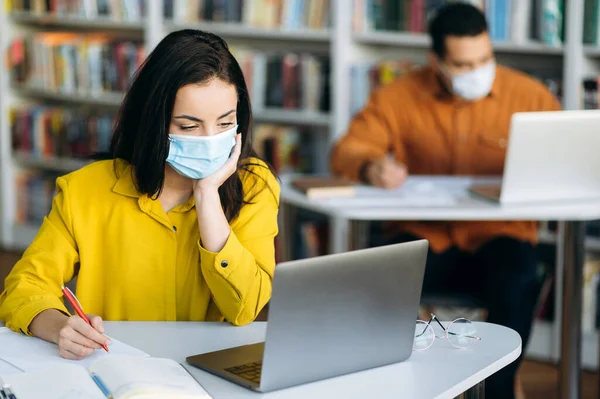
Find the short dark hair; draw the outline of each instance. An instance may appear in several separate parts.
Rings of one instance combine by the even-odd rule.
[[[432,51],[442,58],[446,55],[445,40],[448,36],[456,36],[460,37],[473,36],[477,36],[488,31],[488,27],[485,15],[480,9],[470,4],[464,3],[450,3],[439,8],[429,23],[429,33],[431,40]]]
[[[187,29],[171,33],[164,38],[149,55],[135,74],[130,88],[126,94],[118,114],[110,149],[112,157],[125,160],[132,166],[136,188],[142,194],[155,198],[161,193],[164,184],[166,160],[169,150],[169,128],[177,92],[181,87],[191,84],[205,83],[213,79],[219,79],[235,86],[238,95],[237,112],[238,132],[242,132],[242,147],[238,167],[247,171],[250,164],[247,159],[257,156],[252,148],[252,114],[248,90],[241,68],[229,50],[225,41],[216,35],[198,30]],[[229,221],[237,217],[244,203],[244,193],[239,175],[235,172],[219,189],[222,205],[226,216]]]

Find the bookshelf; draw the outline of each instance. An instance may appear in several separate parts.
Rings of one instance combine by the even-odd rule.
[[[303,52],[307,51],[327,55],[331,58],[330,81],[330,111],[309,111],[255,106],[255,121],[260,122],[305,127],[314,133],[316,172],[327,172],[329,146],[343,134],[351,118],[351,67],[359,62],[389,59],[413,59],[418,62],[426,62],[429,40],[425,34],[390,31],[358,30],[354,28],[353,7],[348,0],[330,0],[329,28],[283,27],[227,21],[189,21],[177,16],[165,17],[163,10],[165,2],[175,3],[180,0],[145,0],[145,16],[135,20],[118,20],[114,18],[98,17],[91,19],[69,15],[61,16],[27,12],[8,13],[8,7],[0,7],[0,64],[6,65],[7,50],[12,39],[22,34],[43,31],[105,32],[121,38],[141,37],[147,53],[169,32],[185,28],[203,29],[221,35],[233,45],[251,43],[252,47],[263,50]],[[13,153],[8,110],[15,104],[33,100],[55,104],[76,106],[116,108],[121,101],[122,92],[105,92],[95,95],[65,93],[11,83],[6,72],[0,76],[0,246],[23,249],[30,243],[37,230],[37,225],[15,223],[17,200],[15,181],[18,171],[31,168],[64,173],[84,165],[84,160],[69,158],[46,157],[40,158],[21,153]],[[583,44],[581,31],[584,24],[583,5],[578,1],[567,1],[564,45],[548,45],[531,39],[517,42],[509,40],[493,42],[500,63],[542,69],[553,68],[561,72],[563,89],[562,103],[566,109],[578,109],[581,101],[580,87],[584,77],[600,74],[600,45]],[[559,356],[560,328],[560,308],[562,263],[557,263],[555,318],[553,322],[537,321],[528,355],[544,360],[557,361]],[[597,333],[585,333],[583,349],[584,367],[594,368],[598,365]],[[555,234],[543,229],[540,233],[540,242],[556,244]],[[600,239],[589,238],[586,242],[586,249],[592,252],[600,252]]]
[[[136,32],[140,34],[144,33],[144,26],[142,21],[116,21],[107,17],[99,17],[92,19],[68,15],[59,16],[51,15],[41,15],[36,13],[25,11],[13,11],[10,15],[10,20],[15,23],[43,28],[81,29],[108,30],[118,32]]]

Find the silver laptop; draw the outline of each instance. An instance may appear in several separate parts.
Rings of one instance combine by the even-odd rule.
[[[552,201],[566,201],[600,199],[600,157],[597,152],[600,147],[600,111],[594,110],[568,111],[515,113],[512,117],[507,152],[501,185],[472,186],[471,191],[477,194],[504,204],[519,204]]]
[[[426,239],[412,242],[282,263],[276,267],[265,342],[187,357],[187,363],[256,391],[266,392],[407,360],[411,356],[428,246]]]

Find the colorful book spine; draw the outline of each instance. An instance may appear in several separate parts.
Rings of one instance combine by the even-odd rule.
[[[242,69],[250,92],[253,108],[257,113],[266,108],[300,110],[318,112],[328,112],[330,108],[329,58],[305,53],[265,53],[249,49],[232,47],[231,49]]]
[[[288,30],[325,29],[330,26],[330,0],[169,0],[163,10],[165,18],[172,19],[176,22],[194,22],[203,21],[236,23],[263,28]]]
[[[41,159],[48,157],[71,158],[88,158],[98,154],[104,154],[108,153],[115,117],[115,113],[99,112],[84,109],[39,105],[25,105],[11,109],[10,116],[13,151],[17,153],[25,153]]]
[[[14,39],[7,57],[8,67],[12,83],[49,91],[68,94],[93,95],[109,92],[124,92],[128,87],[131,78],[144,60],[143,44],[125,40],[117,40],[101,34],[82,34],[70,32],[41,32]]]

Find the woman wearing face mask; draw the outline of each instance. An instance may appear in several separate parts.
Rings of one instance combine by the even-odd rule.
[[[6,289],[0,297],[0,318],[12,329],[56,343],[63,358],[79,359],[108,343],[101,320],[226,320],[236,325],[252,322],[269,299],[275,263],[274,244],[277,228],[279,186],[269,168],[255,156],[251,146],[252,117],[248,92],[241,70],[221,38],[201,31],[186,30],[170,34],[157,46],[137,73],[121,107],[111,147],[113,160],[97,162],[57,180],[57,193],[51,210],[34,241],[6,279]],[[91,326],[76,316],[69,317],[62,300],[61,287],[77,275],[77,296],[86,312],[91,313]]]

